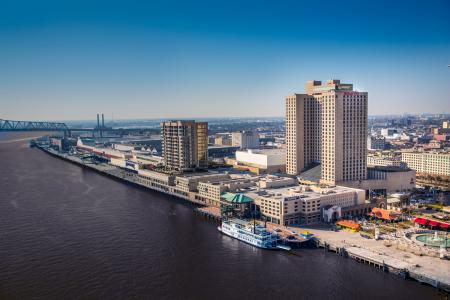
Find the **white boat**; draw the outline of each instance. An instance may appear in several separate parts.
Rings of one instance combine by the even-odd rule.
[[[218,227],[218,230],[227,235],[234,238],[260,248],[267,249],[277,249],[290,250],[289,246],[279,244],[280,239],[278,234],[275,232],[270,232],[264,227],[253,223],[248,221],[237,219],[231,219],[222,221],[222,225]]]

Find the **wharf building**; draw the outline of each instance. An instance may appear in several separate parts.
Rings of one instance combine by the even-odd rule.
[[[232,135],[232,146],[239,147],[241,148],[239,149],[258,149],[260,146],[260,141],[258,133],[257,133],[253,131],[240,131],[238,132],[233,132]]]
[[[352,84],[342,83],[338,80],[329,80],[323,86],[321,81],[307,81],[305,94],[294,94],[286,97],[286,139],[287,151],[286,170],[288,174],[297,175],[314,165],[321,164],[321,182],[333,185],[342,181],[365,180],[367,175],[366,157],[367,153],[367,113],[368,93],[354,91]]]
[[[222,194],[226,192],[241,192],[256,186],[260,176],[255,176],[244,174],[233,174],[206,172],[204,173],[187,173],[180,175],[176,175],[147,170],[138,170],[138,183],[161,192],[176,196],[193,202],[210,206],[220,207],[221,199]]]
[[[228,204],[224,197],[231,197],[243,195],[253,200],[256,209],[265,220],[278,224],[286,225],[301,224],[312,224],[324,221],[335,220],[344,216],[348,213],[360,208],[368,211],[369,207],[365,203],[363,190],[339,186],[324,186],[320,185],[314,186],[298,185],[297,180],[289,177],[281,177],[270,175],[259,176],[246,174],[206,173],[186,173],[182,175],[173,175],[147,170],[138,170],[138,182],[155,190],[172,195],[197,203],[219,208],[223,204]]]
[[[190,172],[200,169],[208,169],[208,122],[182,121],[167,121],[161,123],[162,131],[162,138],[163,156],[166,170],[182,173],[187,171]]]
[[[265,219],[278,224],[310,224],[326,220],[335,219],[345,216],[345,210],[349,211],[364,206],[364,191],[352,188],[336,186],[299,186],[296,178],[283,176],[267,175],[262,176],[247,174],[236,174],[213,172],[186,172],[182,174],[174,172],[165,172],[147,169],[141,167],[149,164],[149,160],[136,159],[130,151],[124,152],[114,149],[98,148],[91,146],[92,142],[87,139],[83,144],[81,139],[79,147],[92,150],[88,152],[99,153],[110,158],[110,164],[133,171],[130,176],[139,184],[157,191],[181,198],[199,204],[220,208],[224,205],[230,205],[229,198],[239,198],[252,199],[252,203]],[[161,160],[154,165],[161,165]]]
[[[97,143],[95,139],[89,138],[79,138],[75,140],[76,144],[76,151],[88,153],[103,159],[109,162],[110,164],[120,168],[129,170],[136,173],[139,169],[148,169],[161,168],[164,163],[162,156],[153,155],[158,152],[155,149],[151,150],[143,150],[141,146],[137,145],[117,144],[112,144],[112,147],[105,147],[102,143]]]
[[[105,146],[97,143],[95,139],[91,138],[78,138],[77,140],[76,147],[77,151],[89,152],[96,156],[101,157],[109,161],[112,159],[128,159],[132,157],[131,153],[117,150]]]

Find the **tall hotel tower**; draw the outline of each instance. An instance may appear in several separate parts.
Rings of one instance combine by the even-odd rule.
[[[342,181],[363,180],[367,178],[367,167],[366,163],[367,149],[367,114],[368,96],[367,92],[361,92],[353,91],[353,85],[341,83],[337,80],[329,80],[323,86],[321,81],[307,81],[306,86],[306,94],[294,94],[286,97],[286,133],[287,155],[286,169],[288,174],[297,175],[304,170],[316,164],[321,164],[321,182],[328,184],[335,184]]]
[[[208,165],[208,122],[182,121],[167,121],[161,123],[162,131],[163,156],[165,164],[167,170],[171,170],[179,172],[192,171],[199,169],[207,169]]]

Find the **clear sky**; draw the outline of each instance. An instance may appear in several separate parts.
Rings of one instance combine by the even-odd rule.
[[[369,92],[369,114],[386,114],[432,112],[450,112],[450,37],[450,0],[370,1],[247,1],[243,0],[201,1],[142,0],[102,1],[67,0],[45,1],[0,0],[0,119],[58,120],[94,119],[97,112],[116,118],[153,118],[251,116],[284,116],[284,96],[294,92],[304,92],[304,82],[309,79],[324,80],[335,78],[354,84],[357,89]]]

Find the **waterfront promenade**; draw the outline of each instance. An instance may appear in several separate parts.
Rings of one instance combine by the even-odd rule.
[[[301,234],[305,229],[315,235],[319,245],[327,244],[330,250],[334,249],[345,250],[349,257],[362,260],[373,263],[373,265],[382,265],[387,266],[389,270],[395,273],[399,271],[407,270],[409,277],[428,284],[443,290],[450,292],[450,261],[428,256],[420,256],[391,247],[386,247],[382,241],[362,238],[359,234],[343,230],[335,232],[327,227],[287,227],[271,224],[285,231]],[[147,188],[152,189],[152,187],[144,185],[138,182],[137,175],[105,163],[93,163],[83,160],[76,156],[62,154],[50,149],[44,148],[40,148],[50,154],[94,170],[108,176]],[[213,215],[217,215],[217,208],[210,212],[206,205],[204,213]],[[180,196],[168,193],[166,193],[180,198]],[[182,198],[182,199],[190,201],[189,199]]]
[[[450,292],[450,260],[443,259],[422,255],[422,256],[397,249],[394,246],[386,247],[382,240],[367,239],[362,237],[358,233],[342,230],[336,232],[326,227],[308,227],[306,228],[288,227],[285,229],[300,233],[306,229],[314,234],[319,243],[323,244],[326,243],[332,249],[344,249],[350,257],[354,258],[359,257],[364,258],[368,261],[375,262],[382,265],[385,264],[389,267],[396,270],[407,270],[410,277],[419,281],[424,282]]]

